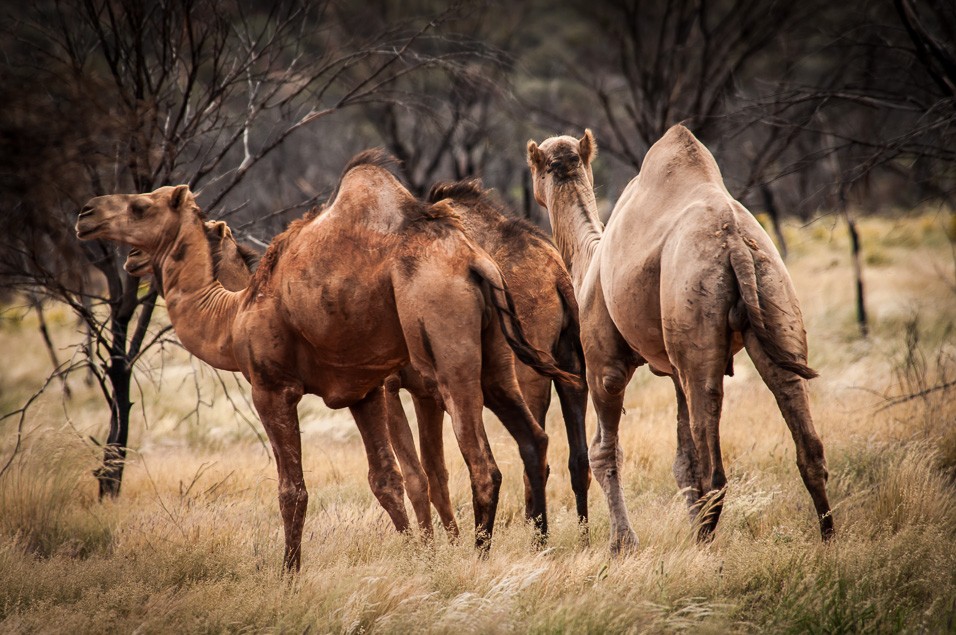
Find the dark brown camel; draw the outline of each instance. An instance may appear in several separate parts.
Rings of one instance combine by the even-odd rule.
[[[504,216],[498,203],[490,192],[484,191],[478,179],[433,186],[428,196],[430,203],[447,202],[457,214],[467,235],[496,261],[514,299],[516,313],[531,344],[540,350],[550,351],[562,369],[580,376],[584,370],[583,352],[580,346],[577,306],[570,278],[559,254],[549,239],[527,222]],[[390,419],[400,419],[390,425],[390,430],[407,429],[407,422],[397,391],[401,386],[411,392],[419,426],[422,462],[429,481],[429,494],[446,529],[454,535],[458,532],[448,490],[448,475],[444,460],[442,429],[444,408],[440,397],[417,371],[409,365],[386,383]],[[585,425],[587,390],[585,386],[555,382],[569,442],[569,468],[579,521],[587,522],[587,493],[590,482]],[[551,379],[521,362],[515,362],[515,370],[521,391],[535,418],[543,427],[551,398]],[[526,491],[528,517],[532,511],[530,487]]]
[[[367,446],[372,489],[400,532],[408,528],[402,485],[387,432],[383,379],[410,362],[427,378],[434,381],[452,416],[454,428],[471,477],[478,546],[490,544],[501,478],[482,426],[481,409],[485,401],[521,440],[521,454],[534,495],[534,518],[542,534],[547,528],[545,497],[547,437],[523,402],[515,377],[509,344],[519,358],[546,373],[574,382],[574,378],[540,357],[525,339],[498,268],[464,236],[448,205],[423,206],[384,168],[382,155],[363,153],[347,166],[333,202],[324,213],[298,221],[272,243],[246,290],[229,292],[213,278],[211,255],[198,206],[187,186],[164,187],[150,193],[94,197],[80,212],[76,229],[80,239],[106,239],[124,243],[152,254],[154,266],[160,268],[169,316],[183,345],[196,356],[219,369],[242,372],[252,385],[253,400],[276,455],[279,480],[279,503],[285,530],[285,567],[298,570],[302,532],[308,496],[303,477],[297,403],[306,392],[321,396],[330,408],[349,407]],[[444,309],[450,300],[461,310],[452,316]]]
[[[620,476],[621,458],[618,431],[626,385],[637,367],[647,363],[655,374],[671,376],[676,388],[678,405],[677,452],[673,470],[702,538],[708,538],[717,525],[726,486],[719,441],[719,422],[723,393],[723,374],[731,370],[733,355],[744,347],[775,397],[795,442],[799,471],[815,505],[823,539],[833,534],[833,521],[825,488],[827,470],[822,443],[815,432],[809,407],[807,380],[817,374],[807,366],[807,341],[801,314],[791,279],[772,242],[750,213],[728,193],[713,156],[684,126],[673,126],[647,153],[640,172],[621,194],[606,229],[597,217],[591,162],[598,149],[589,130],[579,139],[567,136],[551,138],[539,145],[529,140],[528,157],[536,200],[548,210],[556,242],[570,270],[580,308],[581,328],[590,392],[598,417],[598,429],[590,450],[591,468],[606,494],[610,510],[612,550],[616,551],[638,543],[627,516]]]

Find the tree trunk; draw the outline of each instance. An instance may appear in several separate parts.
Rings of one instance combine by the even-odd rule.
[[[846,188],[845,184],[839,188],[839,201],[842,213],[846,221],[850,240],[851,256],[855,280],[856,312],[858,325],[863,338],[868,337],[868,319],[865,304],[864,288],[862,276],[861,245],[855,222],[849,212]]]
[[[99,484],[100,500],[106,496],[114,497],[119,496],[126,458],[131,406],[131,392],[132,358],[137,353],[127,348],[129,326],[138,302],[138,280],[120,271],[119,262],[114,260],[112,269],[106,268],[110,294],[111,325],[110,332],[110,363],[107,370],[111,391],[110,407],[111,411],[109,433],[105,444],[103,465],[94,472]],[[141,319],[150,320],[151,311],[141,313]]]
[[[761,183],[760,189],[764,200],[766,211],[771,220],[773,230],[777,240],[781,256],[786,261],[788,254],[788,248],[780,224],[779,212],[772,191],[766,183]]]
[[[125,356],[121,359],[115,359],[108,372],[112,390],[110,428],[104,451],[103,465],[94,472],[99,484],[99,498],[102,499],[107,496],[116,498],[120,493],[127,450],[130,414],[132,404],[130,398],[131,372],[127,366]]]

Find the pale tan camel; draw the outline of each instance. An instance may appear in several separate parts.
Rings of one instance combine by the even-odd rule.
[[[562,369],[578,375],[583,374],[584,361],[580,343],[576,301],[568,272],[550,240],[528,222],[504,216],[493,196],[482,188],[480,180],[466,180],[455,183],[436,184],[428,195],[428,202],[447,201],[459,217],[466,234],[497,262],[514,299],[515,311],[525,329],[529,342],[540,350],[550,351]],[[385,383],[389,406],[390,430],[397,434],[409,428],[397,391],[402,386],[411,393],[420,432],[421,459],[429,482],[429,495],[446,530],[456,536],[458,531],[448,490],[448,474],[444,461],[442,430],[444,408],[440,397],[414,368],[409,366]],[[579,521],[587,528],[587,493],[590,482],[585,425],[587,390],[585,386],[555,382],[569,442],[569,468]],[[515,370],[522,394],[536,420],[543,426],[551,399],[551,379],[517,360]],[[533,509],[529,486],[526,490],[526,511],[530,518]]]
[[[598,417],[598,429],[590,449],[591,468],[606,494],[610,510],[612,551],[638,543],[627,515],[620,478],[621,456],[618,434],[625,388],[636,368],[646,362],[655,374],[672,376],[678,400],[677,453],[673,471],[703,538],[710,536],[719,518],[726,481],[720,451],[718,427],[723,393],[723,374],[732,372],[732,356],[744,346],[775,398],[795,441],[799,471],[815,505],[823,538],[828,539],[835,531],[825,488],[828,474],[822,445],[812,423],[806,380],[817,374],[807,366],[806,334],[792,281],[772,242],[750,213],[727,192],[713,156],[683,125],[673,126],[648,152],[639,175],[631,181],[614,208],[606,230],[597,216],[591,162],[598,149],[589,130],[579,140],[565,135],[527,144],[536,200],[548,210],[556,243],[570,269],[580,310],[588,383]]]
[[[262,254],[251,248],[237,242],[225,221],[206,221],[204,225],[213,265],[213,275],[228,291],[242,291],[250,284],[254,270]],[[428,480],[415,449],[414,439],[403,411],[399,417],[394,417],[389,409],[389,434],[393,449],[398,460],[407,494],[417,518],[421,530],[427,538],[432,533]],[[138,277],[152,275],[161,282],[161,270],[154,268],[152,257],[141,249],[132,248],[124,265],[127,272]],[[409,364],[403,371],[414,372]],[[393,397],[398,397],[393,393],[388,393]]]
[[[528,344],[509,308],[512,302],[495,263],[467,240],[447,205],[426,206],[416,201],[385,168],[380,154],[363,153],[348,165],[333,203],[323,214],[297,221],[271,244],[249,286],[243,292],[230,292],[214,279],[211,256],[198,206],[187,186],[163,187],[149,194],[113,195],[94,198],[81,210],[76,227],[80,239],[108,239],[147,251],[161,271],[168,313],[181,342],[191,353],[219,369],[242,372],[252,385],[253,400],[276,454],[279,482],[279,503],[285,530],[285,567],[299,569],[301,537],[308,497],[302,472],[297,403],[305,393],[319,394],[330,408],[349,407],[367,446],[371,487],[400,532],[409,526],[402,499],[403,490],[387,431],[383,379],[409,362],[435,383],[451,412],[454,428],[472,480],[477,545],[489,545],[501,479],[481,423],[482,385],[495,386],[488,404],[524,440],[522,456],[535,498],[534,516],[540,532],[546,532],[545,484],[547,435],[535,422],[517,387],[509,345],[523,361],[568,382],[575,379],[543,358]],[[460,310],[452,315],[444,310],[451,299]]]

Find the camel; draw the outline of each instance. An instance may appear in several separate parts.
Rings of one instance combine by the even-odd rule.
[[[200,359],[221,370],[240,371],[252,385],[252,397],[277,459],[279,504],[285,532],[284,567],[299,571],[301,538],[308,498],[302,471],[297,405],[304,393],[319,395],[330,408],[349,407],[367,447],[370,486],[400,532],[408,528],[401,482],[387,431],[383,380],[409,362],[435,385],[452,416],[453,426],[472,481],[477,546],[485,551],[490,546],[501,478],[481,422],[481,407],[486,402],[520,441],[521,455],[533,493],[535,526],[543,535],[547,530],[545,497],[547,437],[524,403],[514,375],[512,352],[537,370],[570,383],[576,380],[528,344],[497,265],[466,238],[449,206],[420,204],[386,168],[388,161],[381,153],[367,152],[356,156],[346,167],[331,205],[323,212],[296,221],[270,245],[248,287],[238,293],[226,290],[213,276],[212,258],[198,205],[188,186],[166,186],[146,194],[117,194],[92,198],[80,211],[75,229],[80,240],[107,239],[146,251],[160,271],[169,317],[184,347]],[[458,309],[453,315],[443,309],[451,300]]]
[[[585,365],[580,344],[576,304],[570,278],[553,244],[537,228],[522,220],[503,216],[491,194],[483,190],[479,179],[434,185],[427,198],[432,203],[447,199],[460,219],[467,235],[497,261],[513,297],[517,314],[532,345],[542,350],[550,350],[563,369],[581,375]],[[444,461],[442,430],[444,407],[439,395],[410,364],[385,381],[391,441],[419,523],[424,533],[431,533],[431,516],[423,512],[421,492],[427,487],[426,506],[430,497],[446,530],[457,538],[458,530],[448,490],[448,473]],[[555,382],[569,441],[569,467],[579,521],[587,528],[587,492],[590,480],[585,429],[586,386]],[[206,232],[212,254],[214,275],[229,291],[240,291],[248,285],[260,254],[237,242],[225,221],[206,221]],[[521,391],[535,419],[543,425],[551,397],[551,379],[517,361],[514,367]],[[422,457],[420,462],[397,390],[402,387],[410,392],[417,415]],[[150,256],[134,248],[124,266],[129,273],[142,277],[153,272]],[[526,513],[530,514],[530,487],[526,491]]]
[[[240,291],[248,285],[261,255],[255,250],[236,241],[231,230],[226,222],[219,220],[204,222],[204,231],[210,247],[210,253],[212,257],[214,277],[229,291]],[[132,248],[123,266],[126,271],[136,277],[154,276],[157,281],[157,287],[162,294],[161,269],[154,269],[151,255],[137,248]]]
[[[205,221],[204,227],[213,263],[213,277],[228,291],[242,291],[250,284],[254,270],[262,255],[255,250],[237,242],[225,221]],[[414,439],[403,411],[400,418],[394,417],[389,409],[389,434],[392,446],[398,461],[404,484],[423,535],[430,538],[432,532],[428,480],[415,449]],[[161,280],[161,270],[153,268],[153,258],[141,249],[132,248],[124,265],[125,270],[136,277],[154,276],[157,281]],[[408,365],[403,371],[413,372]]]
[[[723,375],[732,373],[732,356],[744,347],[775,398],[795,442],[799,472],[815,506],[823,540],[833,536],[834,526],[825,486],[828,476],[823,446],[812,424],[806,380],[817,375],[807,364],[806,334],[792,281],[771,240],[748,211],[728,193],[712,154],[683,125],[676,125],[648,150],[641,170],[622,193],[605,228],[597,216],[591,163],[598,149],[590,129],[579,139],[569,136],[551,137],[539,145],[529,140],[527,150],[535,200],[548,210],[554,238],[571,274],[579,308],[589,390],[598,416],[598,428],[589,450],[592,471],[604,491],[610,510],[611,548],[614,554],[638,545],[627,514],[620,477],[621,453],[618,437],[625,388],[636,368],[646,363],[654,374],[672,377],[677,394],[677,454],[672,468],[678,485],[683,491],[700,541],[711,537],[721,513],[726,483],[719,442],[719,422],[723,393]]]
[[[426,198],[430,203],[447,202],[459,217],[466,234],[498,263],[515,303],[515,310],[532,345],[541,350],[551,351],[561,368],[576,375],[583,374],[584,362],[580,344],[576,302],[570,278],[559,255],[548,238],[527,222],[504,216],[499,205],[476,178],[452,183],[435,184]],[[422,376],[409,365],[386,383],[391,431],[409,427],[397,392],[401,386],[411,393],[419,427],[422,464],[428,477],[430,497],[446,530],[455,537],[458,532],[448,491],[448,474],[445,466],[442,437],[443,403]],[[590,482],[585,425],[587,390],[585,386],[555,382],[569,442],[569,468],[579,521],[586,529],[587,515],[587,493]],[[536,420],[543,426],[551,399],[551,379],[523,363],[515,362],[515,371],[522,394]],[[530,488],[526,488],[526,513],[531,514]]]

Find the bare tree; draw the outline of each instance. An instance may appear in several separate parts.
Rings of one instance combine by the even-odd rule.
[[[287,1],[253,4],[199,0],[144,2],[133,0],[66,0],[15,11],[4,47],[2,93],[7,105],[2,116],[5,185],[2,192],[3,224],[0,249],[0,286],[66,302],[86,324],[93,338],[78,360],[56,370],[59,375],[84,367],[92,370],[111,411],[102,467],[96,472],[101,496],[119,494],[129,431],[132,369],[143,354],[165,338],[169,327],[151,327],[158,294],[153,287],[142,291],[138,282],[121,269],[125,254],[106,244],[77,243],[71,232],[76,209],[91,196],[117,191],[149,191],[164,184],[189,183],[206,208],[222,214],[230,196],[254,168],[299,129],[349,106],[374,100],[400,77],[434,61],[414,50],[417,42],[441,20],[424,20],[416,29],[403,22],[361,37],[349,36],[335,23],[327,3]]]

